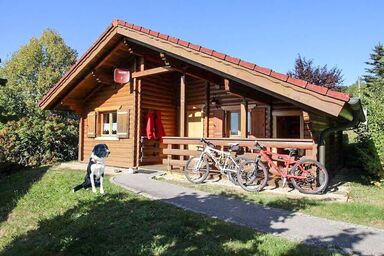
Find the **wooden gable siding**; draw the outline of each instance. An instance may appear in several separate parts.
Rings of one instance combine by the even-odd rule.
[[[154,163],[161,163],[163,155],[162,152],[163,145],[161,141],[157,140],[153,140],[146,139],[146,135],[147,115],[149,111],[160,111],[162,123],[164,128],[165,136],[177,136],[177,130],[178,124],[177,120],[178,92],[175,80],[169,77],[161,75],[159,76],[149,76],[142,79],[141,100],[141,134],[143,138],[141,142],[144,145],[141,145],[140,160],[140,164],[142,165]]]
[[[134,164],[134,125],[133,110],[134,98],[132,93],[130,93],[130,85],[126,84],[125,86],[106,86],[95,93],[93,97],[84,103],[83,126],[83,131],[82,136],[83,144],[82,161],[87,162],[95,145],[100,143],[107,144],[111,152],[110,156],[107,160],[107,165],[126,167],[132,167]],[[87,114],[97,108],[102,108],[106,109],[115,107],[120,106],[131,113],[129,127],[129,138],[121,138],[118,140],[101,140],[88,137],[86,133],[88,129],[87,124]],[[97,132],[99,138],[100,130],[100,124],[97,120]]]

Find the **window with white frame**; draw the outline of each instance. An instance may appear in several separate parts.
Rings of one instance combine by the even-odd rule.
[[[241,135],[240,126],[240,112],[230,112],[230,116],[229,114],[230,120],[230,124],[229,128],[230,132],[230,136],[239,136]]]
[[[101,135],[104,136],[116,136],[117,134],[117,112],[115,111],[111,112],[106,112],[100,113],[101,123]]]
[[[241,136],[241,116],[240,111],[228,111],[227,116],[228,120],[227,124],[228,124],[229,135],[230,137],[234,137]],[[247,130],[247,135],[249,135],[251,130],[251,113],[249,112],[247,112],[248,119]]]

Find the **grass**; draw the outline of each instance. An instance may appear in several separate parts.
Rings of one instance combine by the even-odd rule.
[[[96,195],[89,191],[70,192],[72,187],[83,179],[83,172],[68,170],[56,170],[45,167],[25,170],[0,179],[0,255],[189,255],[334,255],[329,251],[300,244],[267,234],[259,233],[253,230],[183,210],[158,201],[152,201],[122,189],[112,184],[107,180],[105,184],[107,195]]]
[[[229,197],[241,199],[246,201],[271,207],[281,208],[292,211],[297,211],[311,215],[330,219],[337,220],[380,228],[384,228],[384,188],[367,185],[363,185],[356,181],[350,181],[348,184],[350,191],[350,202],[322,201],[304,198],[300,199],[292,199],[282,195],[277,195],[265,192],[257,193],[251,193],[221,185],[211,185],[206,183],[202,184],[193,184],[187,181],[174,180],[170,180],[160,177],[159,180],[197,189],[218,195],[223,195]]]

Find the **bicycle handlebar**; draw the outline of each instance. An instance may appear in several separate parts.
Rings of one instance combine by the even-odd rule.
[[[266,147],[258,142],[257,140],[255,143],[256,148],[257,147],[260,147],[260,149],[266,149]]]
[[[212,143],[203,138],[201,138],[200,141],[207,145],[214,147],[216,146]]]

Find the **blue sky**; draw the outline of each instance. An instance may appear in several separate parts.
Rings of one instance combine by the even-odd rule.
[[[322,0],[315,1],[283,0],[278,1],[192,0],[175,0],[149,1],[145,0],[83,1],[40,1],[0,0],[0,58],[4,60],[10,57],[12,53],[34,36],[39,36],[44,29],[52,28],[61,34],[68,45],[77,50],[80,56],[89,47],[115,18],[136,24],[229,54],[284,73],[291,69],[298,54],[311,59],[318,65],[336,66],[343,70],[344,84],[348,85],[356,81],[358,76],[364,74],[365,64],[374,45],[380,42],[384,43],[384,23],[383,19],[384,1]]]

